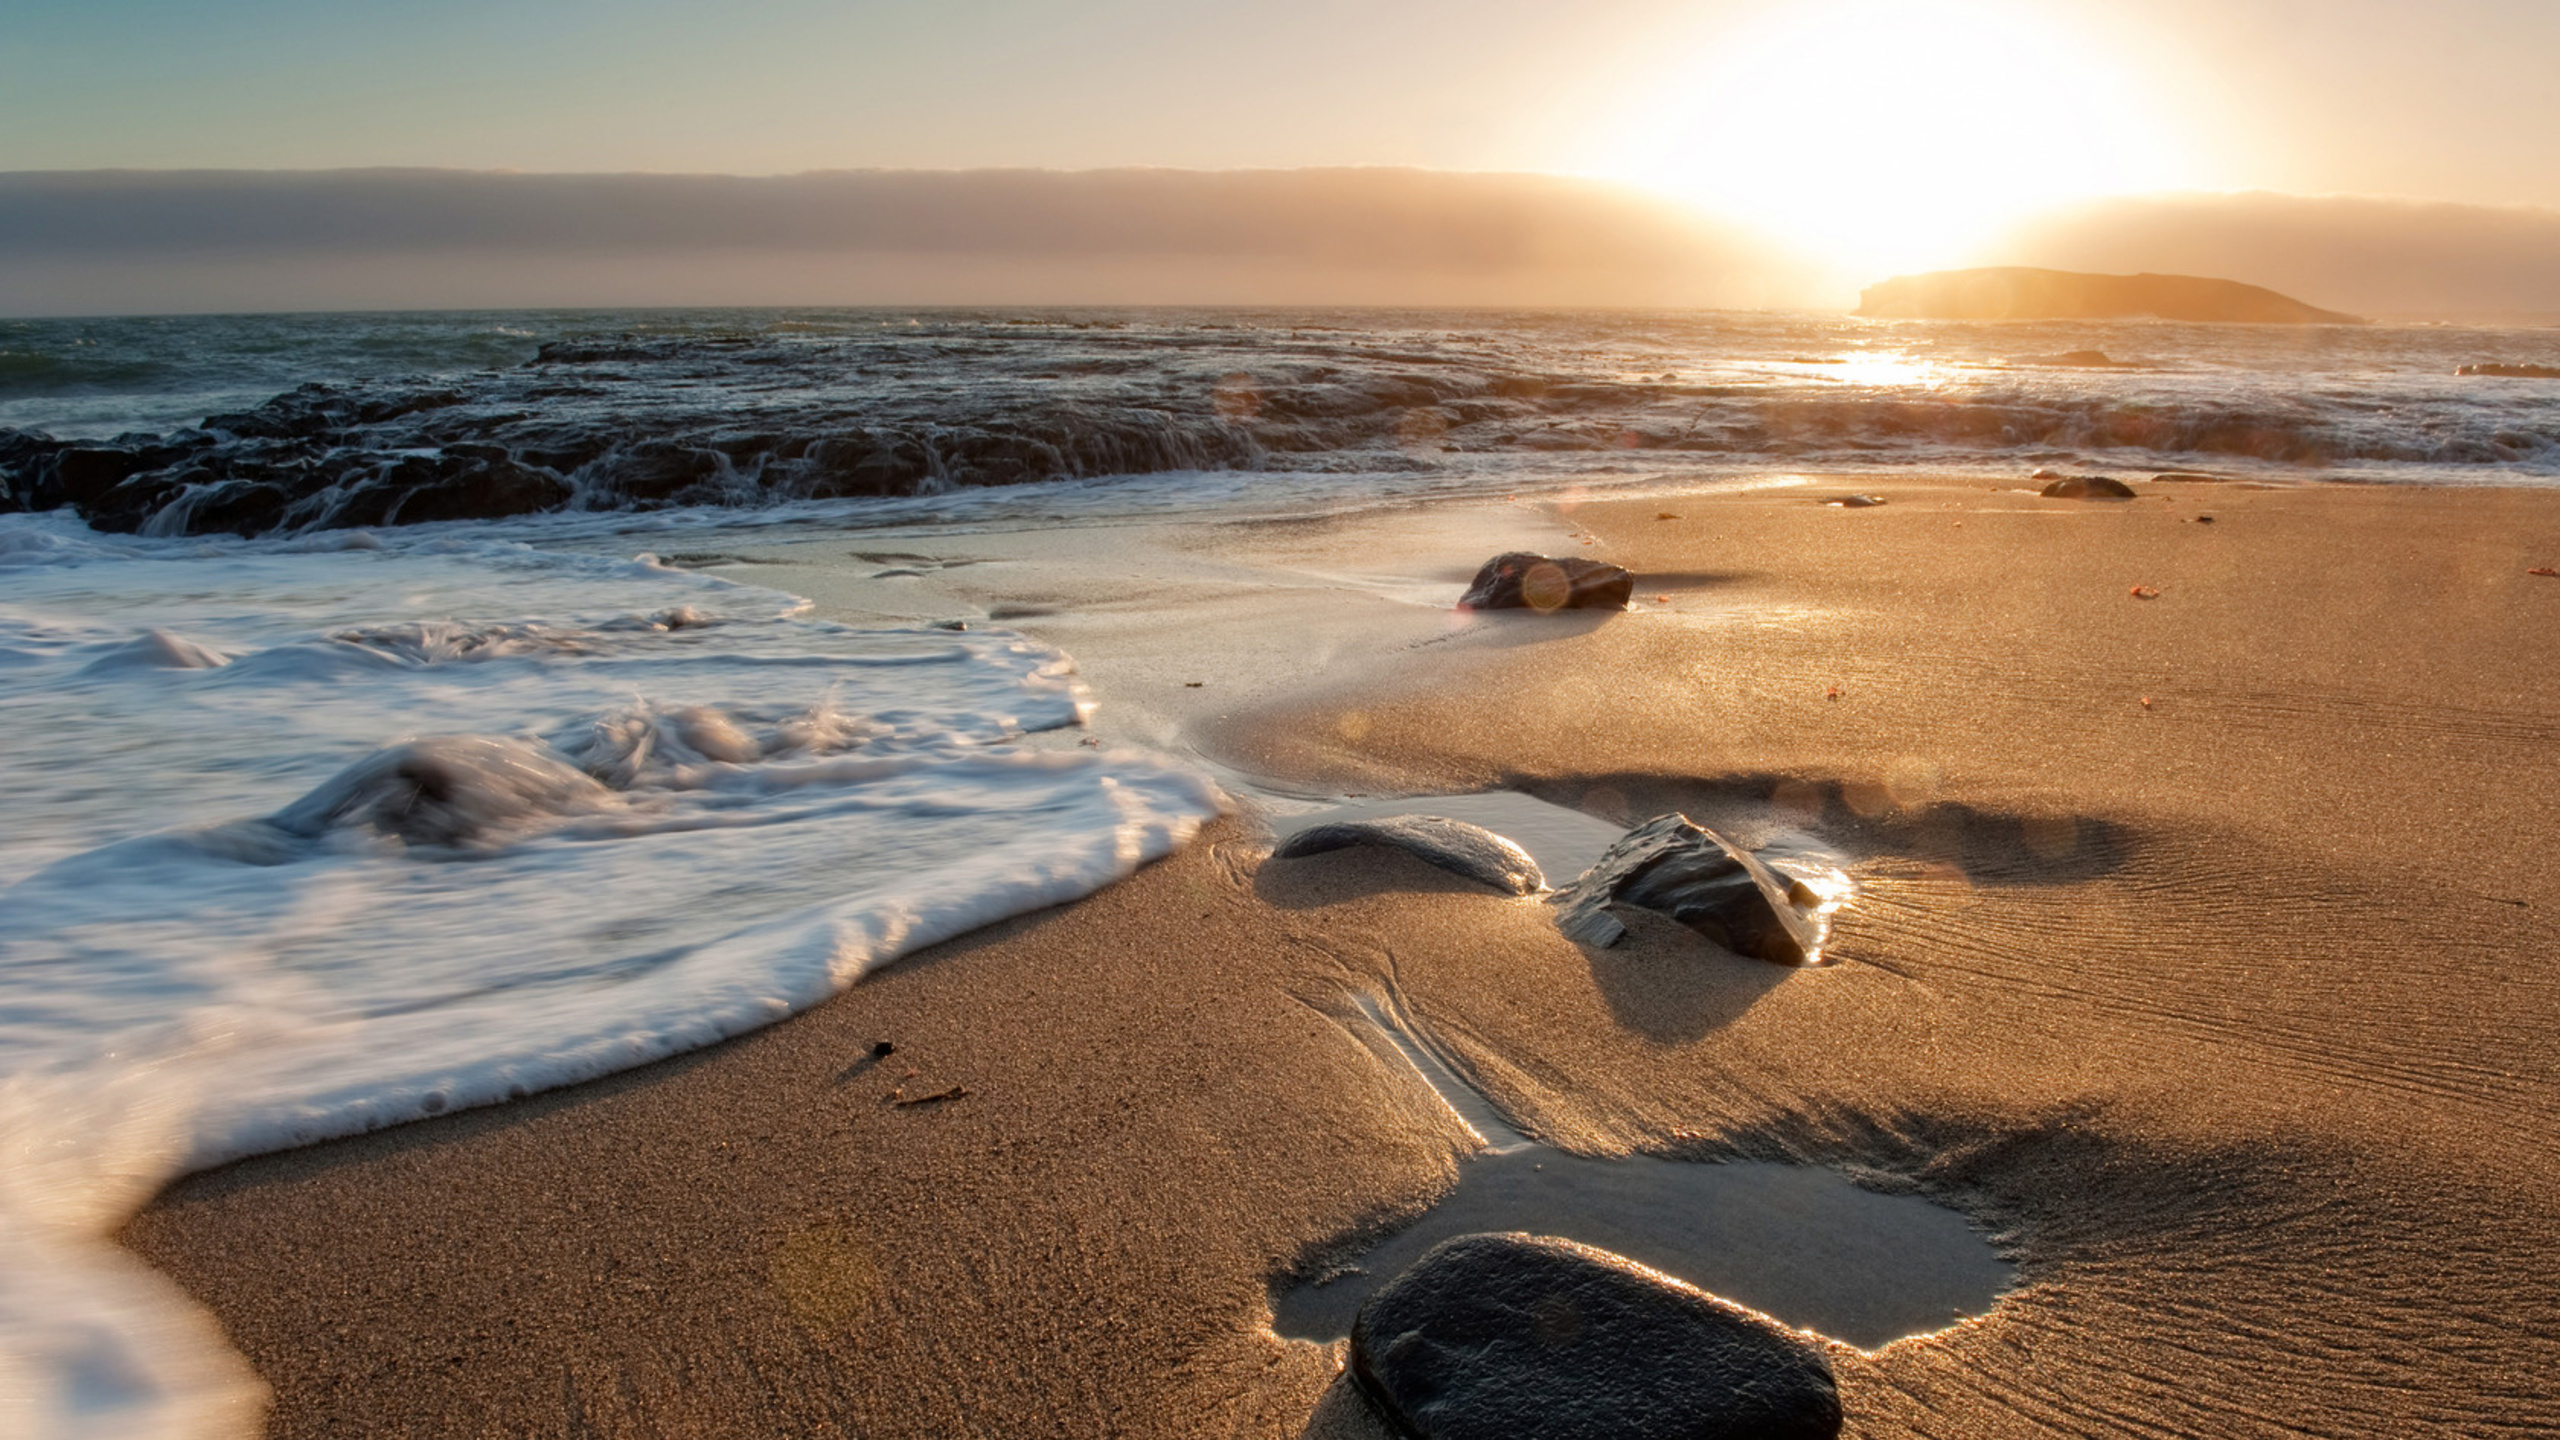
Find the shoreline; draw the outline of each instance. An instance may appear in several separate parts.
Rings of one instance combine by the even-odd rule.
[[[936,945],[773,1029],[571,1090],[227,1167],[172,1185],[121,1236],[210,1307],[277,1394],[269,1433],[778,1433],[838,1424],[868,1434],[1359,1434],[1327,1348],[1268,1332],[1273,1279],[1427,1203],[1452,1180],[1463,1138],[1322,1010],[1329,996],[1391,986],[1512,1121],[1571,1152],[1808,1161],[1952,1201],[2001,1232],[2023,1281],[1987,1320],[1836,1363],[1853,1433],[2329,1432],[2560,1424],[2560,1256],[2548,1198],[2560,983],[2536,970],[2560,896],[2549,823],[2560,723],[2535,701],[2560,652],[2560,582],[2524,575],[2560,552],[2560,496],[2523,490],[2150,486],[2132,503],[2046,501],[2007,487],[1862,478],[1889,506],[1825,510],[1820,486],[1388,513],[1246,527],[1129,527],[1098,555],[1095,536],[950,536],[981,562],[886,578],[831,561],[768,572],[835,619],[883,615],[891,597],[1045,610],[1005,619],[1076,654],[1104,703],[1095,737],[1188,750],[1275,793],[1517,789],[1625,823],[1678,807],[1713,825],[1804,824],[1859,862],[1833,970],[1771,974],[1664,926],[1606,953],[1565,944],[1537,912],[1392,856],[1264,864],[1245,817],[1093,898]],[[1426,598],[1496,549],[1561,543],[1636,570],[1639,613],[1606,619],[1491,616],[1455,631]],[[967,1097],[906,1108],[885,1092],[950,1083]],[[836,535],[757,553],[849,549]]]

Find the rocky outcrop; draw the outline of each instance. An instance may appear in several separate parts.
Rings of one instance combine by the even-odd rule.
[[[1661,912],[1736,954],[1791,966],[1807,964],[1818,956],[1822,939],[1820,923],[1810,914],[1818,900],[1804,885],[1777,874],[1737,845],[1675,813],[1661,816],[1634,829],[1610,848],[1596,864],[1552,897],[1560,930],[1572,941],[1603,947],[1614,945],[1627,932],[1606,907],[1616,902]]]
[[[2016,320],[2147,318],[2201,322],[2277,324],[2360,324],[2361,318],[2321,309],[2265,288],[2224,279],[2158,274],[2104,275],[2022,267],[1992,267],[1896,277],[1863,290],[1857,315],[1879,319]]]
[[[1615,1440],[1642,1435],[1663,1440],[1831,1440],[1844,1421],[1834,1378],[1821,1352],[1800,1332],[1604,1251],[1566,1241],[1519,1234],[1480,1234],[1445,1241],[1370,1297],[1354,1322],[1348,1366],[1356,1384],[1402,1433],[1418,1440]]]
[[[1425,814],[1325,823],[1290,835],[1274,849],[1274,858],[1298,858],[1356,846],[1371,845],[1400,849],[1442,869],[1516,895],[1532,894],[1546,887],[1543,872],[1533,857],[1510,839],[1477,825]]]
[[[1548,557],[1528,552],[1508,552],[1487,561],[1458,603],[1464,609],[1531,609],[1546,613],[1562,609],[1625,609],[1633,594],[1633,577],[1620,566],[1578,557]]]

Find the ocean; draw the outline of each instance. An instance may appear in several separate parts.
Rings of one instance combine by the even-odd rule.
[[[1789,475],[2201,472],[2244,482],[2560,484],[2560,379],[2456,373],[2464,365],[2560,366],[2560,330],[1875,322],[1801,315],[694,311],[0,321],[0,719],[9,738],[0,899],[0,1430],[32,1436],[184,1435],[218,1425],[222,1382],[180,1343],[186,1303],[103,1238],[149,1192],[184,1170],[574,1083],[768,1024],[939,938],[1088,893],[1181,844],[1225,802],[1215,779],[1179,757],[1074,743],[1090,703],[1066,654],[983,620],[860,628],[814,619],[798,596],[686,567],[725,536],[940,527],[1042,531],[1157,517],[1288,516],[1437,499],[1754,483]]]

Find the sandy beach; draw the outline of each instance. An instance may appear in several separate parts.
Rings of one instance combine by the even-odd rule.
[[[1196,755],[1246,801],[1186,850],[1087,900],[941,944],[768,1031],[590,1085],[230,1166],[178,1182],[123,1228],[122,1242],[205,1306],[270,1389],[272,1436],[1363,1436],[1383,1432],[1339,1375],[1343,1349],[1273,1334],[1273,1289],[1425,1210],[1453,1184],[1471,1140],[1449,1110],[1344,1015],[1351,996],[1391,999],[1520,1130],[1577,1155],[1790,1160],[1969,1215],[2017,1266],[2018,1284],[1987,1316],[1871,1352],[1831,1347],[1852,1435],[2526,1435],[2560,1429],[2560,936],[2560,578],[2560,496],[2546,490],[2143,482],[2131,502],[2047,500],[2009,482],[1862,477],[1690,494],[1375,511],[1331,519],[801,540],[684,560],[808,595],[832,619],[979,617],[1065,647],[1101,703],[1089,739]],[[1505,788],[1628,825],[1674,809],[1746,840],[1784,826],[1820,836],[1858,883],[1822,969],[1778,970],[1643,917],[1614,950],[1563,940],[1545,909],[1379,851],[1271,861],[1266,814],[1334,799]],[[1627,614],[1451,616],[1468,572],[1511,547],[1600,556],[1638,576]],[[1856,490],[1890,502],[1861,510],[1817,503]]]

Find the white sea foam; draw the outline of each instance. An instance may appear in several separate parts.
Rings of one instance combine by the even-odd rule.
[[[807,619],[792,596],[638,562],[568,555],[489,538],[409,536],[345,547],[105,540],[51,517],[0,516],[0,735],[7,736],[0,888],[0,1434],[65,1437],[232,1434],[256,1415],[256,1383],[182,1296],[101,1238],[156,1187],[183,1170],[559,1086],[716,1041],[809,1006],[898,955],[998,918],[1083,895],[1181,843],[1220,801],[1205,778],[1143,753],[1024,749],[1009,739],[1080,722],[1084,703],[1063,654],[1007,633],[853,629]]]

